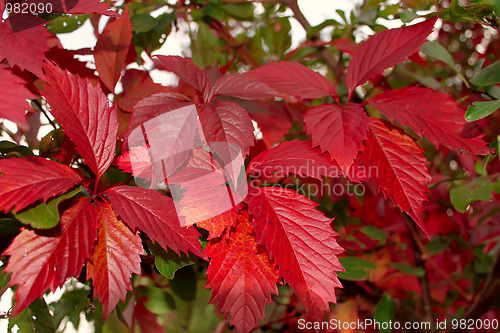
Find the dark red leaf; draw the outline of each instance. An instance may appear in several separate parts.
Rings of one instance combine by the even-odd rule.
[[[121,17],[121,15],[114,11],[109,8],[105,1],[95,0],[65,0],[66,4],[66,8],[71,7],[73,8],[67,10],[67,13],[74,14],[100,14],[105,15],[111,17]]]
[[[428,88],[408,87],[389,91],[377,95],[367,102],[379,111],[390,120],[397,122],[404,126],[411,128],[415,133],[421,137],[425,136],[437,146],[442,145],[458,152],[469,152],[473,154],[484,155],[490,154],[490,150],[487,146],[487,144],[481,137],[469,138],[462,137],[462,131],[467,122],[464,117],[465,112],[459,105],[450,95]]]
[[[28,129],[28,124],[26,116],[26,110],[30,108],[26,100],[35,98],[34,94],[26,88],[24,81],[19,77],[13,74],[9,69],[0,66],[0,90],[9,93],[4,93],[0,102],[2,106],[0,109],[0,118],[4,118],[14,122],[20,127],[24,129]]]
[[[168,247],[180,255],[180,250],[188,255],[188,251],[202,258],[206,258],[198,240],[199,233],[193,228],[189,229],[181,226],[174,204],[172,199],[155,191],[144,189],[139,187],[123,186],[116,186],[109,189],[105,192],[114,210],[133,231],[139,229],[147,234],[152,240],[157,242],[165,249]]]
[[[321,146],[321,152],[328,151],[331,157],[336,160],[345,173],[348,171],[361,148],[362,143],[366,138],[366,134],[368,127],[369,119],[362,107],[357,104],[350,103],[342,107],[334,104],[323,104],[307,111],[304,115],[304,121],[306,122],[307,134],[311,135],[314,146]]]
[[[94,245],[97,235],[97,210],[87,198],[80,198],[76,204],[62,213],[60,223],[56,228],[49,230],[48,234],[40,235],[33,230],[23,228],[21,232],[9,247],[2,255],[10,255],[8,264],[4,271],[12,273],[10,282],[11,286],[17,285],[15,296],[16,301],[12,316],[17,315],[34,300],[41,297],[47,289],[53,291],[62,286],[68,277],[78,277],[82,267],[86,260],[91,258]]]
[[[48,50],[47,40],[50,35],[44,25],[45,21],[30,14],[16,14],[8,18],[0,24],[0,59],[6,59],[11,67],[15,65],[19,66],[22,70],[26,69],[41,78],[43,78],[42,67],[42,61],[44,57],[44,52]]]
[[[42,93],[51,107],[51,112],[62,127],[64,131],[75,144],[77,150],[94,173],[99,177],[103,174],[114,159],[118,126],[116,114],[114,107],[110,107],[106,96],[99,87],[94,87],[88,80],[72,74],[67,71],[63,71],[53,64],[47,63],[44,67],[46,75],[47,85]]]
[[[141,270],[140,266],[141,260],[140,255],[144,254],[141,238],[130,230],[121,220],[117,219],[115,214],[112,209],[110,204],[106,203],[97,202],[98,214],[98,236],[96,245],[93,252],[92,261],[87,264],[87,279],[93,279],[94,293],[99,299],[103,306],[103,319],[105,320],[121,299],[124,301],[128,290],[132,291],[131,277],[132,273],[140,274]]]
[[[299,300],[315,318],[321,318],[325,312],[330,310],[329,302],[336,303],[335,288],[342,288],[335,271],[344,271],[336,255],[344,251],[337,243],[335,238],[337,234],[330,226],[332,220],[316,209],[317,204],[292,190],[276,187],[261,187],[252,189],[247,199],[250,212],[253,216],[258,243],[265,245],[272,262],[279,267],[279,278],[283,278],[289,285]]]
[[[16,212],[39,200],[47,201],[48,199],[61,193],[72,187],[81,181],[81,178],[72,170],[66,166],[56,162],[39,157],[28,156],[23,158],[0,159],[0,211],[7,213],[13,208]]]
[[[224,232],[228,227],[232,227],[236,225],[237,220],[239,212],[239,206],[238,206],[223,213],[197,223],[197,226],[209,231],[208,240],[220,237],[224,234]]]
[[[304,141],[295,140],[284,142],[277,146],[262,152],[251,161],[248,167],[248,173],[258,176],[269,177],[273,175],[277,175],[277,177],[285,177],[291,173],[302,176],[307,176],[319,179],[325,176],[332,177],[338,177],[343,174],[337,163],[331,160],[327,154],[322,154],[318,148],[313,148],[310,141]]]
[[[222,95],[251,100],[258,99],[271,98],[278,95],[275,90],[253,77],[247,74],[241,74],[237,73],[223,76],[215,82],[209,94],[206,98],[207,102],[217,95]]]
[[[110,91],[114,92],[116,83],[117,83],[121,75],[127,53],[132,36],[132,28],[129,17],[122,17],[106,25],[101,35],[99,35],[96,46],[94,50],[95,65],[101,79]]]
[[[207,272],[208,277],[206,287],[212,289],[212,296],[209,303],[217,303],[219,311],[225,314],[226,320],[231,315],[230,323],[236,327],[237,332],[247,333],[258,326],[259,319],[265,319],[265,305],[271,303],[271,294],[279,293],[276,286],[277,278],[277,271],[270,262],[264,247],[255,242],[255,233],[249,219],[248,212],[242,211],[236,226],[230,229],[229,239],[211,239],[204,251],[211,259]]]
[[[360,156],[360,160],[365,168],[375,167],[378,172],[370,172],[370,178],[384,194],[386,198],[391,198],[392,201],[417,222],[424,232],[426,231],[422,218],[423,202],[427,200],[426,192],[430,192],[427,183],[432,179],[427,168],[427,161],[423,154],[423,150],[408,136],[395,129],[388,129],[381,120],[372,120],[366,144]]]
[[[414,25],[391,29],[384,30],[372,36],[360,45],[349,64],[346,76],[346,82],[349,94],[349,100],[354,89],[382,71],[403,61],[417,50],[427,40],[427,36],[431,33],[437,18],[437,17]]]
[[[263,82],[274,88],[287,94],[295,96],[302,99],[319,98],[327,96],[336,96],[335,88],[326,77],[296,62],[291,62],[281,61],[267,64],[249,72],[250,75],[254,76]]]
[[[199,112],[200,120],[207,143],[220,142],[234,144],[240,147],[244,157],[248,154],[249,148],[254,144],[254,137],[253,133],[254,129],[251,119],[243,108],[232,102],[216,102],[215,104],[204,104]]]
[[[189,59],[177,56],[157,56],[153,59],[157,68],[167,70],[174,73],[176,75],[183,81],[192,86],[202,94],[209,89],[210,85],[210,81],[207,74],[204,72]]]

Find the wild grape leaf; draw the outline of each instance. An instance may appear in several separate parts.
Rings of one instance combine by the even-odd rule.
[[[140,255],[144,254],[141,239],[137,233],[135,234],[120,220],[116,216],[112,209],[110,204],[106,203],[97,202],[98,216],[98,237],[96,245],[93,252],[92,261],[87,264],[87,279],[92,279],[95,293],[98,297],[103,306],[103,318],[105,320],[119,302],[119,300],[125,300],[127,290],[132,290],[131,277],[132,273],[140,274],[141,270],[140,266],[141,260]]]
[[[366,138],[366,134],[368,127],[369,119],[362,107],[358,104],[350,103],[342,107],[334,104],[323,104],[308,110],[303,116],[306,124],[307,132],[312,138],[313,146],[320,146],[322,152],[328,151],[331,157],[336,160],[345,173],[348,171],[361,148],[362,143]]]
[[[208,75],[204,72],[189,59],[177,56],[157,56],[152,60],[154,60],[155,66],[159,69],[163,69],[172,72],[176,75],[183,81],[192,86],[202,94],[209,89],[210,85],[210,81]]]
[[[199,117],[206,140],[209,144],[213,142],[218,142],[231,143],[240,147],[244,157],[248,154],[249,148],[254,144],[253,126],[251,119],[243,108],[232,102],[217,102],[212,104],[204,104],[199,111]]]
[[[246,74],[235,73],[223,76],[215,82],[209,94],[206,98],[207,101],[218,95],[232,96],[233,97],[250,100],[258,99],[271,98],[278,95],[276,91],[256,78]]]
[[[26,116],[26,110],[30,109],[26,100],[35,98],[34,94],[26,88],[24,81],[19,77],[13,74],[9,69],[0,66],[0,91],[9,92],[3,94],[0,102],[2,106],[0,109],[0,117],[14,122],[21,128],[27,130],[29,126]]]
[[[237,206],[223,213],[197,223],[197,226],[209,231],[208,240],[220,237],[222,236],[228,227],[232,227],[236,225],[239,213],[240,206]]]
[[[254,230],[250,222],[248,212],[243,211],[238,220],[237,225],[231,228],[229,234],[229,239],[219,238],[210,240],[204,252],[211,258],[207,273],[208,277],[205,288],[212,289],[211,303],[216,303],[220,312],[224,312],[226,320],[231,315],[230,323],[236,327],[237,332],[246,333],[257,327],[259,320],[265,318],[265,305],[271,303],[271,293],[278,294],[276,285],[277,279],[277,271],[271,263],[264,247],[256,243]]]
[[[165,92],[154,94],[140,101],[134,106],[127,133],[125,136],[126,138],[130,132],[145,122],[167,112],[194,104],[188,98],[180,94]]]
[[[415,133],[421,137],[425,136],[437,146],[442,145],[459,152],[469,152],[473,154],[484,155],[491,154],[486,142],[481,137],[469,138],[462,137],[462,130],[467,123],[464,117],[465,111],[461,109],[459,105],[450,95],[436,91],[430,88],[410,87],[406,87],[385,92],[370,99],[368,103],[378,110],[391,121],[395,121],[404,126],[411,128]]]
[[[287,94],[295,96],[302,99],[319,98],[327,96],[336,96],[335,88],[326,77],[297,62],[291,62],[281,61],[267,64],[253,70],[247,73],[253,76],[272,87]]]
[[[329,302],[336,303],[335,288],[342,288],[335,271],[344,271],[337,257],[343,250],[337,243],[335,238],[337,234],[330,226],[332,220],[316,209],[316,203],[292,190],[275,187],[261,187],[251,189],[246,200],[249,206],[249,211],[253,215],[256,234],[258,243],[265,245],[272,262],[279,267],[279,278],[283,278],[289,285],[299,300],[314,317],[320,318],[325,311],[330,311]]]
[[[121,17],[121,15],[114,11],[109,8],[105,1],[95,0],[64,0],[67,9],[67,13],[74,14],[100,14],[105,15],[111,17]]]
[[[128,51],[132,36],[132,27],[130,22],[130,18],[125,16],[107,24],[103,31],[99,36],[94,51],[95,65],[101,79],[110,91],[114,92],[116,84],[120,78],[123,67],[125,64],[125,59]]]
[[[15,295],[16,300],[13,315],[18,314],[35,299],[41,297],[47,289],[54,291],[59,287],[63,285],[67,278],[78,276],[85,261],[91,257],[94,244],[97,234],[97,210],[87,198],[80,198],[75,205],[67,209],[61,215],[60,225],[42,234],[38,234],[33,230],[23,228],[21,233],[17,236],[9,247],[2,255],[10,255],[9,261],[5,271],[12,273],[10,285],[18,285]]]
[[[78,151],[92,171],[99,177],[104,173],[113,160],[115,155],[116,140],[118,129],[118,124],[114,107],[110,107],[106,96],[99,87],[94,87],[88,80],[72,74],[67,71],[63,71],[51,63],[47,63],[44,67],[47,83],[43,95],[51,107],[51,113],[63,128],[64,131],[74,143]]]
[[[275,175],[279,177],[285,177],[291,173],[303,176],[307,176],[320,179],[325,176],[332,177],[338,177],[343,174],[337,163],[331,160],[329,156],[323,153],[317,148],[313,148],[310,141],[305,141],[293,140],[284,142],[279,145],[264,151],[252,159],[247,169],[249,174],[257,176],[269,177]]]
[[[66,166],[56,162],[39,157],[32,156],[28,156],[23,158],[0,159],[0,211],[7,213],[13,208],[16,213],[30,204],[40,200],[46,201],[50,198],[67,190],[81,181],[81,178],[72,170]]]
[[[148,235],[153,241],[157,242],[164,248],[169,248],[179,254],[180,250],[188,255],[188,251],[202,258],[206,258],[198,240],[199,233],[194,228],[188,229],[181,226],[172,199],[155,191],[138,187],[124,186],[116,186],[109,189],[105,192],[114,210],[132,230],[140,229]]]
[[[369,174],[370,178],[384,194],[386,198],[390,197],[394,204],[398,206],[415,220],[425,233],[426,231],[422,218],[423,206],[423,202],[427,200],[426,192],[430,192],[427,183],[432,179],[427,168],[427,161],[423,154],[423,150],[408,136],[399,132],[398,130],[387,128],[381,120],[373,120],[370,127],[366,144],[359,158],[364,167],[376,167],[378,172]]]
[[[409,56],[418,50],[421,45],[427,41],[427,37],[431,32],[438,17],[414,25],[391,29],[384,30],[370,37],[369,39],[362,43],[350,61],[346,76],[346,82],[350,98],[355,88],[386,69],[395,65],[403,61]]]
[[[6,59],[11,67],[17,65],[22,70],[26,69],[41,78],[43,78],[42,65],[42,61],[44,57],[44,52],[48,50],[47,40],[50,35],[47,30],[43,25],[46,21],[29,14],[17,14],[7,18],[7,19],[0,23],[0,45],[3,45],[0,49],[0,59]]]
[[[155,94],[166,92],[168,88],[160,84],[150,83],[143,83],[128,91],[121,94],[123,94],[117,101],[118,106],[123,110],[132,113],[134,110],[134,106],[143,100]],[[125,75],[122,81],[126,80]]]

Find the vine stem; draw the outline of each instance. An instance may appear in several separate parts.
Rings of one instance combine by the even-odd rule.
[[[294,17],[302,26],[307,32],[311,28],[310,24],[303,14],[298,5],[297,0],[278,0],[278,2],[283,4],[287,6],[293,11]],[[333,56],[328,50],[328,49],[323,46],[318,46],[319,54],[320,57],[333,73],[336,73],[337,67],[337,62]],[[320,40],[320,36],[316,33],[310,35],[310,40],[314,42]]]
[[[449,275],[442,271],[439,267],[434,261],[428,253],[412,223],[406,216],[403,216],[403,221],[407,226],[415,243],[420,251],[422,255],[422,259],[426,261],[448,284],[462,296],[465,300],[470,301],[472,300],[472,296],[467,293],[450,278]]]

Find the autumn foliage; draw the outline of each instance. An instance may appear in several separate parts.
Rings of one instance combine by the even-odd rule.
[[[484,3],[479,15],[475,7],[443,2],[420,8],[417,2],[405,1],[393,6],[382,1],[366,1],[342,22],[330,20],[311,28],[294,0],[257,3],[244,1],[106,2],[83,0],[52,13],[12,13],[0,23],[2,104],[0,130],[9,140],[0,142],[0,236],[2,240],[1,292],[15,290],[13,310],[3,309],[10,325],[50,332],[79,323],[82,312],[97,330],[152,332],[175,331],[207,332],[267,330],[296,332],[300,321],[360,320],[437,322],[453,318],[491,321],[499,316],[498,292],[500,224],[498,139],[500,66],[492,60],[498,57],[498,4]],[[191,57],[155,54],[178,24],[196,22],[196,32],[191,31]],[[97,39],[94,49],[66,50],[57,35],[78,29],[85,21],[93,26]],[[307,31],[307,39],[297,47],[290,47],[290,21],[294,15]],[[168,86],[153,82],[153,73],[174,74],[180,83]],[[62,299],[47,305],[42,295],[66,286]],[[376,18],[401,19],[405,25],[387,30]],[[360,38],[358,26],[368,27],[376,33]],[[344,328],[321,327],[321,332],[352,332]],[[39,137],[40,126],[53,126],[49,134]],[[224,206],[224,197],[230,192],[231,206]]]

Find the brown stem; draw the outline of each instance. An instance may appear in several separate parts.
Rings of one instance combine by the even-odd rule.
[[[310,23],[307,20],[300,9],[298,5],[297,0],[279,0],[279,2],[287,6],[293,11],[294,17],[302,26],[307,32],[311,27]],[[325,63],[334,74],[337,70],[337,62],[333,56],[328,50],[328,49],[323,46],[318,46],[319,56]],[[314,42],[320,40],[320,36],[316,33],[311,35],[310,36],[310,40]]]

